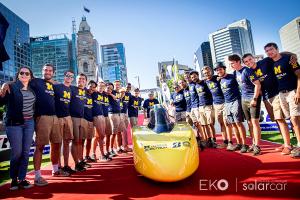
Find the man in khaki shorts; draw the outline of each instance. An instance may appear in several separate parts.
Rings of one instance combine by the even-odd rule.
[[[130,123],[131,127],[132,128],[137,125],[138,119],[139,108],[141,107],[142,98],[139,96],[140,92],[140,91],[137,87],[134,91],[134,95],[132,96],[131,96],[128,107],[128,115],[130,119]]]
[[[54,85],[55,98],[55,102],[56,114],[58,118],[60,131],[62,136],[63,136],[63,153],[64,167],[60,170],[56,172],[53,173],[54,176],[69,175],[76,172],[69,166],[69,156],[70,150],[69,145],[71,141],[73,138],[73,126],[69,108],[71,99],[71,91],[70,87],[74,78],[74,74],[72,71],[68,70],[68,71],[64,72],[64,83],[62,84],[58,84]]]
[[[109,114],[108,109],[109,111],[109,105],[110,105],[108,96],[107,94],[112,92],[112,91],[111,87],[109,83],[106,83],[104,88],[104,92],[102,92],[103,98],[103,102],[102,107],[103,111],[103,115],[105,119],[105,149],[107,153],[104,155],[109,158],[113,157],[114,156],[110,154],[110,139],[112,134],[112,130],[110,120],[108,116]]]
[[[275,75],[277,79],[279,95],[280,105],[286,118],[290,118],[296,135],[298,148],[295,148],[292,152],[292,149],[286,149],[286,152],[281,152],[284,153],[289,154],[289,150],[293,158],[300,158],[300,84],[298,84],[300,80],[300,67],[298,63],[290,64],[291,55],[282,55],[279,53],[277,44],[273,43],[267,43],[264,48],[266,53],[274,62],[273,69]]]
[[[218,146],[221,148],[226,148],[228,144],[228,139],[226,129],[227,123],[226,125],[225,116],[226,116],[224,108],[225,99],[221,88],[220,81],[219,81],[217,76],[212,74],[213,73],[210,67],[206,66],[202,68],[202,72],[206,80],[205,80],[208,87],[212,95],[213,99],[213,105],[215,113],[215,116],[217,119],[221,129],[221,133],[223,138],[223,143]],[[222,63],[218,63],[215,65],[223,65]]]
[[[87,81],[87,77],[85,74],[81,73],[76,78],[77,86],[71,86],[71,97],[70,110],[70,114],[72,118],[73,126],[73,135],[74,137],[72,143],[72,147],[71,151],[75,164],[75,170],[81,172],[86,170],[85,167],[90,167],[87,164],[83,159],[83,141],[86,137],[85,135],[88,128],[88,124],[87,120],[84,119],[84,108],[86,101],[86,91],[85,86]]]
[[[214,123],[214,112],[212,104],[213,102],[212,95],[206,84],[204,80],[199,80],[199,76],[197,71],[197,73],[191,71],[191,78],[192,80],[195,84],[196,91],[198,95],[199,99],[199,123],[201,124],[203,132],[206,136],[207,140],[206,140],[208,148],[209,147],[215,148],[217,147],[215,134]]]
[[[110,148],[111,148],[110,152],[111,156],[115,156],[117,155],[114,149],[115,141],[117,135],[117,148],[120,148],[122,145],[122,138],[121,131],[120,114],[121,110],[120,105],[121,97],[119,92],[120,86],[120,80],[119,82],[118,80],[114,82],[114,85],[110,84],[110,89],[107,94],[109,99],[109,117],[112,129],[112,134],[110,142]]]
[[[86,99],[84,109],[84,118],[87,122],[88,125],[87,126],[86,132],[84,135],[87,137],[83,138],[83,145],[85,140],[86,144],[85,142],[85,148],[86,148],[84,161],[88,163],[92,162],[96,162],[96,160],[91,158],[90,155],[91,146],[92,140],[94,136],[94,124],[93,99],[92,95],[94,91],[97,87],[97,83],[95,81],[91,80],[92,81],[89,81],[87,90],[86,95]]]
[[[107,155],[108,151],[105,154],[104,149],[104,143],[103,145],[104,138],[107,140],[106,134],[105,133],[106,125],[103,108],[104,97],[103,94],[105,86],[105,82],[99,82],[98,85],[98,90],[95,88],[90,88],[92,89],[93,107],[93,120],[96,131],[93,139],[92,146],[93,153],[91,158],[95,160],[96,160],[96,155],[95,153],[97,145],[99,145],[100,152],[99,161],[102,162],[106,162],[111,160],[111,158]]]

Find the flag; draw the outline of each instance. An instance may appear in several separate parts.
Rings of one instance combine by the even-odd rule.
[[[85,12],[90,13],[90,10],[88,8],[84,7],[84,11],[87,11]]]

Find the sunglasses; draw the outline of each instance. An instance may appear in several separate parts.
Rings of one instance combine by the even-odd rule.
[[[18,74],[23,75],[30,76],[30,72],[24,72],[22,71]]]
[[[74,76],[72,75],[65,75],[65,77],[70,78],[74,78]]]

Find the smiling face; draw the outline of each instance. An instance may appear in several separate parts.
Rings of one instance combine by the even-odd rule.
[[[254,68],[256,64],[255,59],[254,57],[249,55],[250,56],[248,56],[244,58],[243,59],[244,64],[249,67],[252,68]]]
[[[204,69],[202,72],[206,80],[207,79],[211,79],[212,78],[212,74],[211,70],[207,69]]]
[[[71,72],[67,72],[64,77],[64,84],[69,85],[71,85],[72,81],[73,83],[74,78],[74,74]]]
[[[53,78],[54,72],[54,67],[49,65],[45,65],[42,70],[42,74],[45,80],[51,80]]]
[[[221,67],[220,67],[215,70],[217,75],[220,77],[223,77],[225,74],[225,69]]]
[[[240,61],[230,61],[229,59],[229,66],[234,70],[240,70],[241,66],[241,65]]]
[[[272,59],[276,57],[279,53],[278,49],[277,49],[273,46],[268,46],[270,47],[265,47],[265,52],[269,58],[273,58]]]
[[[191,80],[194,82],[197,82],[199,80],[199,76],[195,73],[194,72],[191,76]]]
[[[30,69],[25,68],[21,68],[19,74],[18,73],[18,78],[21,82],[25,83],[23,82],[27,82],[28,83],[32,77],[31,78],[31,74],[29,70]]]
[[[86,81],[87,83],[86,77],[81,75],[78,75],[76,80],[78,88],[79,87],[80,88],[84,88],[86,85]]]
[[[182,88],[180,89],[185,89],[187,86],[187,82],[183,80],[179,80],[178,83],[178,85]]]

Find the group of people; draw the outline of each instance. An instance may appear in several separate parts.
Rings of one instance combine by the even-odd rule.
[[[235,54],[228,57],[230,67],[234,70],[233,74],[226,74],[226,66],[222,63],[217,63],[214,67],[215,75],[210,67],[204,66],[201,71],[204,77],[204,80],[199,80],[199,73],[196,71],[186,72],[183,79],[174,84],[174,93],[172,94],[171,103],[175,108],[175,119],[178,121],[186,121],[196,128],[197,132],[197,138],[201,146],[225,148],[230,151],[235,151],[239,150],[241,153],[252,152],[255,156],[261,154],[260,142],[261,136],[260,118],[261,102],[263,102],[272,121],[276,122],[283,138],[284,144],[275,149],[285,155],[290,155],[295,158],[300,158],[300,67],[294,54],[287,52],[279,52],[277,44],[273,43],[268,43],[263,47],[268,57],[256,62],[255,57],[248,53],[241,57]],[[216,144],[215,128],[215,117],[219,123],[222,132],[223,144]],[[297,139],[297,146],[293,147],[290,141],[290,135],[288,125],[286,120],[290,120]],[[248,143],[246,139],[246,130],[243,123],[246,119],[249,129],[250,135],[252,139],[252,144]],[[233,132],[235,135],[236,145],[233,144]]]
[[[91,162],[97,162],[96,150],[99,146],[100,154],[97,158],[102,162],[110,161],[114,156],[131,151],[128,146],[127,129],[129,122],[132,127],[137,125],[137,119],[142,100],[139,94],[140,92],[137,87],[131,95],[131,85],[129,82],[123,89],[119,80],[113,83],[101,81],[97,83],[92,80],[87,83],[87,76],[81,73],[76,76],[73,71],[69,70],[64,72],[64,83],[58,83],[53,80],[55,69],[53,65],[49,64],[45,64],[42,69],[42,74],[43,78],[35,78],[29,67],[21,67],[19,68],[14,81],[3,84],[0,92],[0,101],[1,105],[6,105],[5,121],[7,137],[10,143],[11,149],[10,169],[11,185],[10,189],[15,190],[22,188],[26,189],[34,186],[26,178],[29,157],[29,153],[34,137],[35,145],[35,149],[33,157],[35,178],[34,185],[39,186],[49,185],[47,181],[42,175],[40,170],[42,161],[43,149],[50,141],[50,158],[52,165],[52,176],[60,176],[67,177],[74,173],[84,171],[91,166]],[[71,147],[71,154],[75,163],[75,170],[69,166],[69,161],[70,145]],[[147,112],[153,104],[151,98],[145,106]],[[72,85],[75,78],[76,78],[76,86]],[[63,157],[63,165],[60,158]]]

